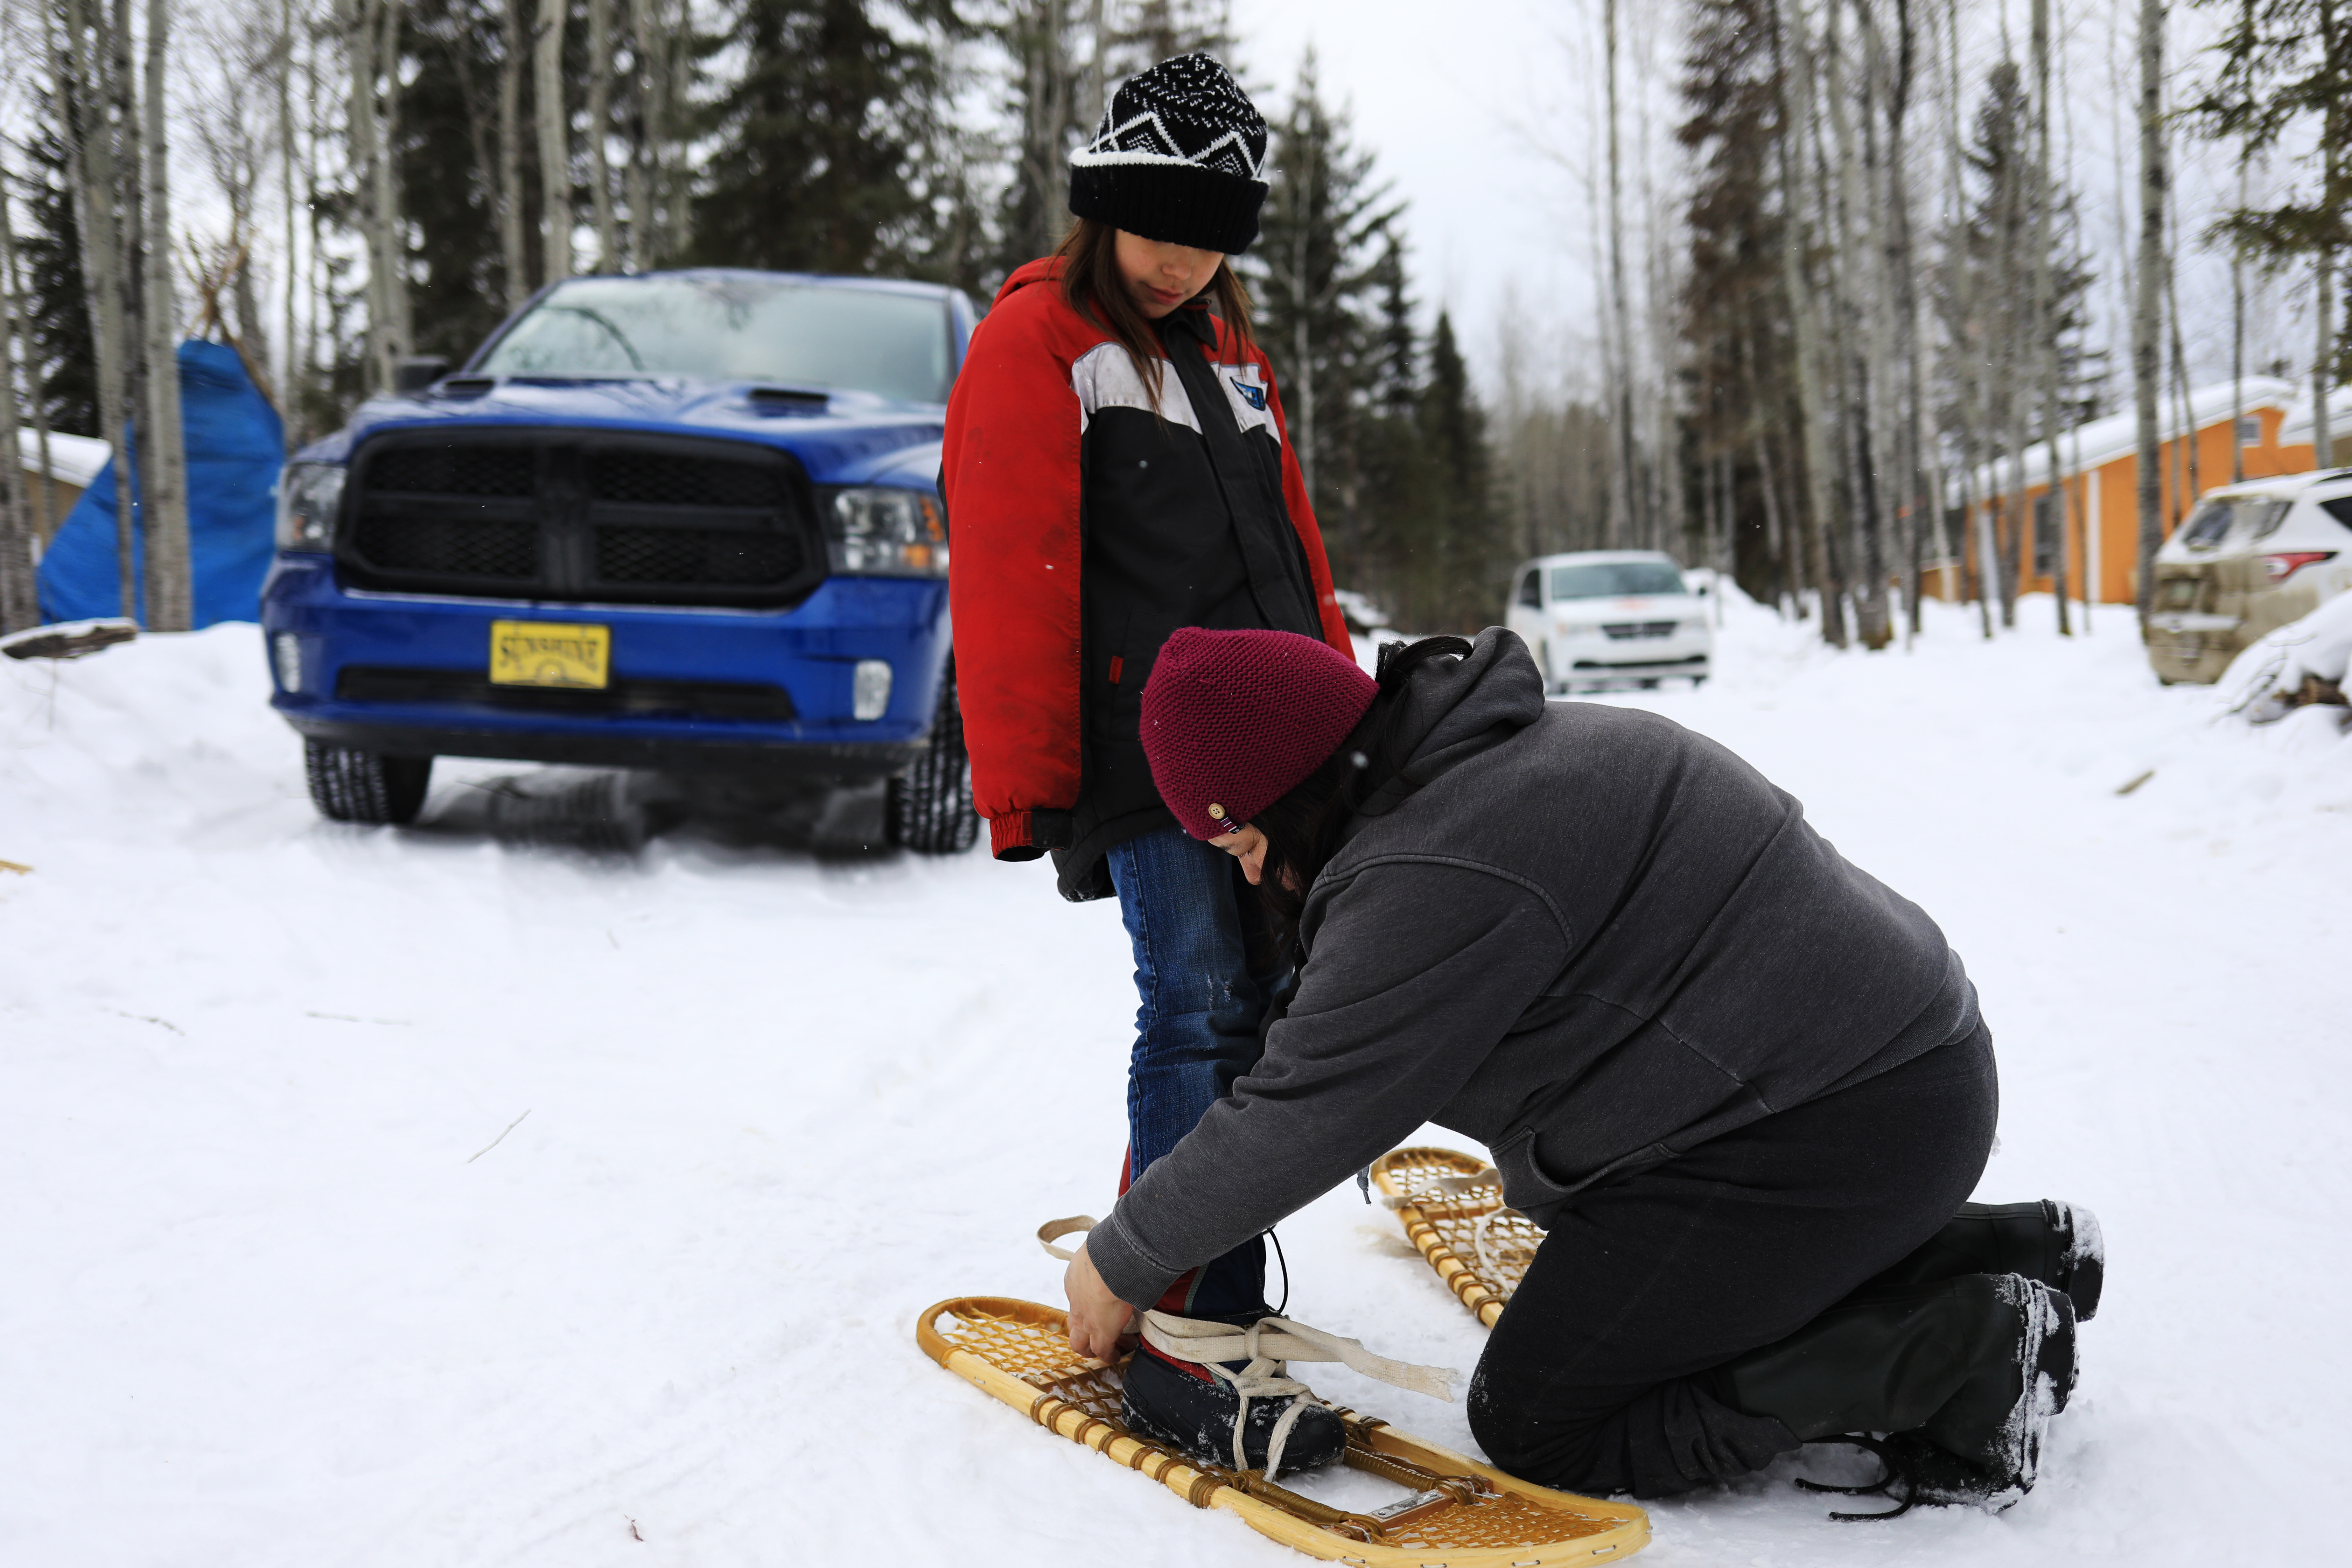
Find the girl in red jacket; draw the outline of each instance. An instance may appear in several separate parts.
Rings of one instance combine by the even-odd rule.
[[[1260,1021],[1282,973],[1231,858],[1184,833],[1158,794],[1139,735],[1139,698],[1164,641],[1180,627],[1286,630],[1350,647],[1267,361],[1249,335],[1247,298],[1228,260],[1254,241],[1265,187],[1266,123],[1221,64],[1197,53],[1164,61],[1120,86],[1090,143],[1071,157],[1072,231],[1058,253],[1014,271],[975,334],[948,408],[943,479],[952,532],[950,588],[960,696],[977,802],[1000,860],[1053,856],[1065,898],[1117,897],[1133,946],[1139,1005],[1129,1069],[1128,1179],[1168,1152],[1258,1058]],[[1263,1466],[1276,1426],[1285,1468],[1336,1458],[1344,1443],[1336,1417],[1313,1401],[1235,1395],[1231,1370],[1167,1359],[1145,1349],[1125,1378],[1129,1426],[1217,1462]],[[1243,1325],[1267,1315],[1262,1238],[1181,1276],[1158,1303],[1163,1310]]]

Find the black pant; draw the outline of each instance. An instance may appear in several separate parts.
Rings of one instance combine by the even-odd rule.
[[[1740,1413],[1719,1399],[1707,1370],[1788,1335],[1927,1241],[1970,1195],[1990,1152],[1999,1105],[1990,1034],[1981,1024],[1974,1034],[1838,1093],[1763,1119],[1652,1170],[1591,1193],[1558,1218],[1493,1333],[1469,1390],[1471,1429],[1496,1465],[1528,1480],[1584,1492],[1664,1496],[1758,1468],[1799,1442],[1779,1420]]]

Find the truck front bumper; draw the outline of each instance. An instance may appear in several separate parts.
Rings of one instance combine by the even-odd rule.
[[[263,588],[262,622],[273,671],[273,706],[306,738],[395,755],[446,755],[663,769],[707,769],[869,779],[898,772],[922,750],[933,721],[950,638],[944,583],[934,579],[832,578],[792,610],[755,611],[502,601],[369,592],[341,586],[326,555],[282,554]],[[492,622],[503,620],[603,626],[610,632],[609,688],[593,692],[492,685],[487,678]],[[854,716],[856,668],[878,659],[892,670],[887,707],[873,720]]]

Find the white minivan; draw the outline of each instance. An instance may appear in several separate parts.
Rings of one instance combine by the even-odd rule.
[[[1614,551],[1561,553],[1526,562],[1517,571],[1505,622],[1533,651],[1552,692],[1656,686],[1666,678],[1686,678],[1696,687],[1710,674],[1713,640],[1709,600],[1691,588],[1673,557],[1658,552]]]

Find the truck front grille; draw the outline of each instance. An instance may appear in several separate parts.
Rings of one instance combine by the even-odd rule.
[[[1603,625],[1602,630],[1611,640],[1637,640],[1665,637],[1674,634],[1679,625],[1675,620],[1638,623],[1612,623]]]
[[[355,454],[335,552],[347,579],[362,587],[565,602],[685,604],[750,607],[786,607],[806,597],[825,576],[826,558],[807,478],[788,453],[740,443],[703,438],[505,428],[478,432],[394,431],[365,441]]]
[[[356,548],[369,562],[388,571],[505,580],[519,584],[530,584],[537,575],[537,531],[528,523],[473,522],[430,517],[405,517],[362,514],[356,531]]]

